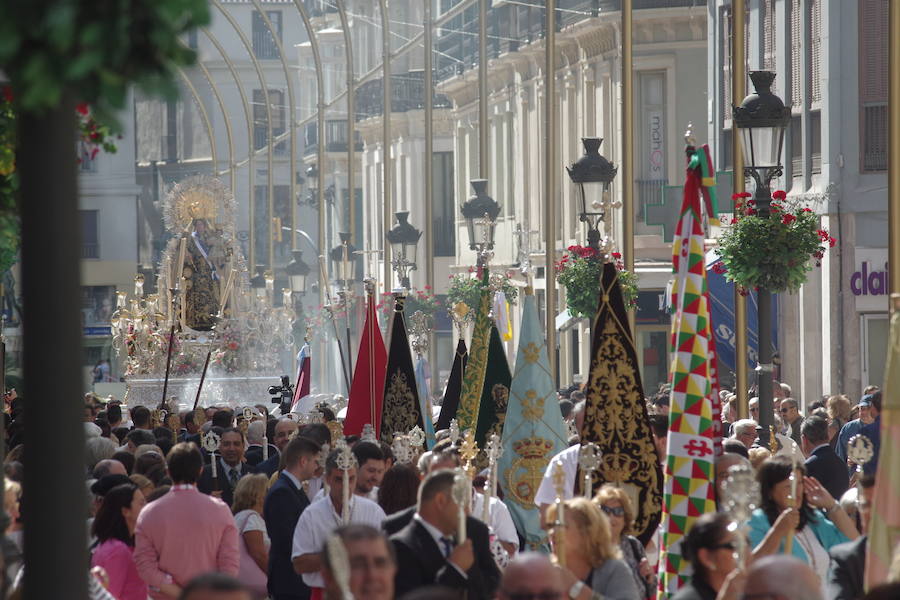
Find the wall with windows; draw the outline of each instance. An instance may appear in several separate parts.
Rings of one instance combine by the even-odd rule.
[[[877,0],[761,0],[747,3],[747,57],[749,70],[763,68],[777,72],[774,90],[793,109],[783,149],[784,175],[773,187],[788,191],[788,201],[810,206],[821,215],[821,224],[839,240],[797,295],[787,295],[779,301],[781,375],[803,402],[812,402],[823,394],[843,392],[856,396],[869,383],[880,384],[878,363],[884,356],[875,350],[881,340],[875,331],[887,313],[887,291],[878,284],[886,256],[887,239],[886,124],[887,78],[887,3]],[[719,161],[731,165],[731,7],[728,1],[709,2],[710,36],[708,71],[710,89],[717,90],[710,113],[710,124]]]

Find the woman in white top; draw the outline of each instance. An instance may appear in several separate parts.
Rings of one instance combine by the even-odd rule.
[[[239,534],[240,564],[238,579],[259,598],[266,598],[268,558],[270,542],[262,516],[264,499],[268,488],[268,479],[263,473],[242,477],[235,488],[232,509]]]

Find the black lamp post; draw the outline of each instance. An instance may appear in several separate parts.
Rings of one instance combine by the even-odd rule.
[[[587,224],[588,228],[588,246],[599,251],[602,235],[599,224],[604,221],[608,209],[617,207],[620,202],[611,202],[608,198],[609,185],[617,174],[617,168],[607,159],[598,152],[602,142],[602,138],[588,137],[581,139],[586,153],[571,166],[566,169],[572,182],[578,185],[581,209],[579,213],[579,220]]]
[[[461,207],[461,211],[466,221],[470,250],[477,251],[477,263],[480,268],[485,264],[494,246],[494,235],[496,224],[496,220],[499,215],[501,208],[499,204],[487,194],[487,179],[477,179],[470,182],[474,193]]]
[[[401,287],[408,290],[410,286],[409,272],[417,269],[416,261],[417,243],[423,233],[408,222],[409,211],[395,212],[397,223],[391,230],[387,232],[386,237],[391,246],[392,260],[392,266],[400,282]]]
[[[740,131],[743,154],[747,164],[744,168],[744,176],[752,178],[756,184],[754,198],[758,215],[766,219],[770,215],[771,193],[771,182],[782,173],[781,155],[785,130],[790,121],[791,111],[770,89],[776,74],[768,71],[752,71],[750,77],[756,91],[747,96],[738,107],[733,108],[734,125]],[[760,438],[767,446],[773,422],[773,371],[771,335],[772,319],[772,306],[771,291],[760,287],[757,291],[758,315],[758,360],[759,414]]]
[[[307,282],[311,269],[305,262],[302,257],[302,250],[294,249],[292,252],[292,260],[286,265],[285,269],[288,276],[291,290],[293,294],[305,294],[306,290]]]
[[[250,285],[255,294],[258,298],[264,298],[266,295],[266,280],[265,275],[266,267],[263,265],[256,265],[256,275],[250,279]]]
[[[355,279],[356,264],[358,259],[356,252],[356,248],[350,243],[351,233],[339,232],[339,237],[342,242],[330,250],[330,256],[332,263],[332,268],[335,275],[335,279],[339,286],[346,288],[350,286]]]

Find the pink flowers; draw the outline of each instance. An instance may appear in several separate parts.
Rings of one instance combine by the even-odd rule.
[[[785,200],[787,195],[785,191],[781,190],[777,190],[772,194],[772,198],[778,201],[783,201]]]
[[[790,225],[796,221],[798,219],[793,214],[787,213],[782,216],[782,224],[786,225]]]

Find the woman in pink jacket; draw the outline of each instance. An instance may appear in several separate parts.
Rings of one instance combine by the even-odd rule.
[[[94,520],[92,530],[99,543],[92,556],[92,566],[100,566],[106,571],[109,583],[108,590],[117,600],[148,600],[148,586],[139,575],[133,559],[134,541],[134,531],[138,515],[146,502],[144,496],[134,483],[123,483],[111,489],[105,496]]]

